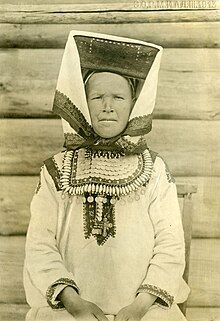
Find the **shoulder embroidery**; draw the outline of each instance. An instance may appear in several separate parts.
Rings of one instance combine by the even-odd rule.
[[[41,176],[43,168],[43,167],[42,165],[40,171],[39,175],[39,179],[35,192],[35,194],[39,194],[38,193],[41,187]]]
[[[47,159],[44,163],[49,173],[53,180],[56,187],[57,191],[60,191],[62,187],[60,181],[61,176],[61,172],[54,158],[55,157],[50,157],[52,158]]]
[[[149,149],[149,153],[150,153],[153,164],[155,162],[156,158],[158,155],[158,153],[154,151]]]
[[[156,156],[160,157],[163,161],[165,165],[165,169],[167,180],[169,183],[175,183],[175,179],[171,173],[168,166],[166,162],[163,158],[164,157],[161,157],[158,153]]]
[[[166,169],[166,174],[168,182],[171,183],[175,183],[175,178],[174,178],[169,170],[168,166],[167,165],[168,164],[165,164],[166,166],[165,171]]]

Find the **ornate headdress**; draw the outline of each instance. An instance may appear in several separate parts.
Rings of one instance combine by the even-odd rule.
[[[156,96],[158,74],[162,51],[162,47],[153,44],[131,39],[101,34],[78,31],[71,31],[66,45],[60,70],[54,102],[53,111],[62,117],[65,140],[65,146],[69,149],[88,146],[98,149],[123,151],[125,154],[142,152],[146,148],[146,143],[143,136],[151,130],[152,124],[152,112],[154,108]],[[139,94],[131,114],[127,127],[119,137],[108,139],[101,139],[94,131],[92,127],[86,97],[84,85],[83,74],[84,70],[101,71],[107,71],[121,74],[126,77],[139,79],[139,86],[136,90]]]

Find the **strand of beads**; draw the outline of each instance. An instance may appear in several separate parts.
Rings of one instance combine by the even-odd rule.
[[[71,188],[72,188],[70,184],[70,180],[72,169],[72,162],[74,154],[74,151],[67,151],[64,156],[63,166],[62,171],[61,182],[63,193],[65,193],[70,192]]]
[[[96,196],[95,198],[96,206],[96,217],[98,221],[101,221],[102,220],[103,212],[103,202],[104,198],[100,196]]]

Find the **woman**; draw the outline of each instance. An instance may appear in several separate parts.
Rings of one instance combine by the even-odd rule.
[[[31,205],[32,214],[27,236],[24,281],[28,304],[32,307],[25,320],[106,320],[115,318],[116,321],[133,320],[160,321],[170,320],[175,321],[186,320],[176,305],[187,298],[189,290],[182,278],[184,267],[184,239],[175,185],[172,177],[162,159],[156,153],[149,150],[144,136],[151,130],[152,113],[155,103],[158,73],[162,51],[162,47],[140,41],[112,36],[83,32],[71,31],[65,48],[54,101],[54,111],[62,117],[66,150],[45,161],[41,174],[41,179]]]

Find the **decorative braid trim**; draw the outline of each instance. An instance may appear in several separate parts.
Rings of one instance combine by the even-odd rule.
[[[175,183],[175,178],[174,178],[169,170],[169,169],[166,164],[166,170],[165,168],[166,172],[167,179],[169,183]]]
[[[56,187],[57,191],[60,191],[62,188],[62,186],[60,182],[61,173],[55,160],[54,157],[50,157],[52,158],[47,159],[44,163],[49,173],[53,180]]]
[[[61,117],[65,119],[75,131],[83,136],[87,137],[93,135],[94,132],[92,128],[86,120],[83,114],[82,113],[65,94],[57,90],[56,90],[54,99],[53,108],[53,112],[57,114]]]
[[[163,161],[165,165],[165,169],[167,180],[169,183],[175,183],[175,179],[172,175],[167,164],[163,158],[163,156],[162,158],[159,154],[158,157],[160,157]]]
[[[147,114],[149,115],[139,116],[134,118],[130,120],[125,131],[124,135],[135,136],[145,135],[149,133],[151,131],[152,127],[152,114]]]
[[[39,179],[38,184],[36,188],[35,193],[36,195],[38,193],[41,187],[41,176],[43,168],[43,166],[41,166],[39,177]]]
[[[46,292],[46,296],[47,302],[52,309],[63,309],[64,307],[63,303],[59,300],[56,299],[56,302],[54,296],[55,290],[57,285],[65,285],[73,287],[76,291],[78,293],[79,293],[79,289],[74,281],[68,278],[61,278],[57,280],[50,286],[49,286]]]
[[[154,295],[158,297],[155,302],[159,305],[163,307],[168,307],[170,308],[174,300],[174,297],[170,295],[167,291],[160,288],[154,285],[146,284],[144,284],[140,286],[137,292],[138,293],[146,293],[146,292]]]

